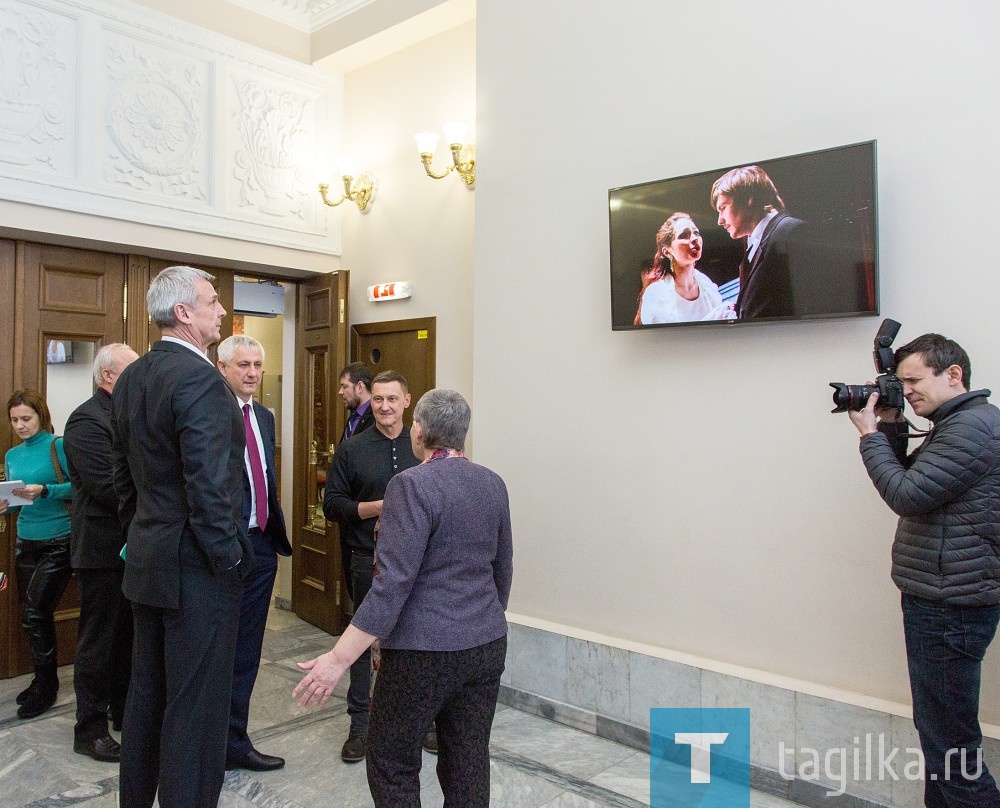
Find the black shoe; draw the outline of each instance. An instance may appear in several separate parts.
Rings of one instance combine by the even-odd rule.
[[[73,750],[77,753],[85,755],[102,762],[119,762],[121,757],[121,746],[108,734],[101,737],[88,740],[75,740]]]
[[[438,754],[438,742],[436,728],[437,727],[433,726],[425,735],[422,742],[422,748],[429,753],[434,754]]]
[[[365,747],[366,739],[364,736],[353,736],[348,738],[342,748],[341,757],[344,762],[354,763],[364,760],[366,755]]]
[[[27,688],[19,693],[16,698],[16,702],[18,705],[22,705],[33,696],[40,686],[40,681],[36,675],[32,680]]]
[[[17,714],[18,718],[24,719],[28,719],[36,717],[47,711],[55,702],[57,698],[57,689],[51,689],[43,687],[39,687],[34,694],[30,695],[18,709]]]
[[[253,748],[248,754],[227,756],[225,770],[242,769],[253,771],[270,771],[282,768],[285,764],[285,760],[280,757],[264,754]]]

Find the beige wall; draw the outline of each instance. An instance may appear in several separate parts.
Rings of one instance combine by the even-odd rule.
[[[437,316],[437,383],[472,395],[472,263],[476,190],[468,189],[456,175],[433,181],[424,174],[412,135],[419,130],[438,130],[443,122],[456,119],[468,121],[474,138],[475,102],[475,24],[466,23],[364,68],[346,74],[344,81],[345,153],[354,155],[380,180],[375,201],[364,215],[348,202],[342,220],[343,251],[340,264],[351,272],[350,313],[352,324],[430,316]],[[374,303],[367,301],[366,287],[388,281],[412,281],[412,299]],[[450,155],[440,143],[435,168],[450,164]]]
[[[874,492],[858,458],[857,434],[845,415],[831,415],[829,380],[861,382],[873,375],[870,349],[879,318],[734,328],[675,329],[614,333],[610,329],[607,188],[877,138],[878,142],[882,313],[903,322],[899,343],[931,329],[957,338],[973,355],[975,386],[1000,386],[995,307],[1000,281],[992,256],[990,213],[994,208],[1000,87],[993,32],[1000,26],[999,7],[984,0],[945,6],[899,0],[753,4],[724,0],[693,4],[479,0],[477,21],[478,139],[480,174],[476,203],[474,359],[477,458],[502,473],[510,489],[516,540],[511,611],[598,633],[898,702],[909,703],[897,591],[889,580],[889,551],[895,520]],[[987,657],[984,718],[1000,724],[1000,650]]]

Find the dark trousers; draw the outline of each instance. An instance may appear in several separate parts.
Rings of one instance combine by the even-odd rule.
[[[227,748],[227,757],[247,755],[254,749],[247,732],[250,701],[258,672],[267,617],[277,570],[277,557],[272,540],[255,528],[250,534],[254,553],[254,567],[245,579],[240,609],[239,625],[234,664]]]
[[[347,706],[350,719],[350,736],[363,736],[367,732],[369,723],[369,709],[371,677],[371,650],[367,649],[350,667]],[[373,576],[373,555],[354,550],[351,557],[351,573],[353,593],[353,604],[356,612],[371,587]]]
[[[1000,616],[1000,606],[962,607],[902,594],[902,608],[914,717],[925,760],[925,805],[929,808],[1000,808],[1000,793],[981,756],[982,735],[978,718],[982,659],[995,634]]]
[[[74,666],[74,686],[77,704],[74,734],[76,740],[87,741],[106,736],[108,729],[107,711],[110,706],[113,717],[122,720],[131,670],[133,623],[131,605],[122,592],[123,567],[104,569],[77,569],[80,595],[80,611],[77,644]]]
[[[70,563],[69,537],[62,537],[45,540],[17,540],[15,550],[15,562],[19,593],[23,610],[22,627],[28,638],[36,674],[42,672],[54,678],[57,658],[54,612],[72,574]]]
[[[379,673],[375,684],[371,722],[367,744],[367,777],[376,808],[420,808],[421,741],[432,722],[436,720],[439,747],[437,774],[444,796],[444,808],[488,808],[490,792],[489,740],[506,650],[506,636],[492,642],[466,650],[441,652],[383,649]]]
[[[223,783],[231,686],[242,589],[240,568],[214,573],[203,565],[181,567],[180,607],[171,610],[133,603],[135,630],[132,673],[123,728],[120,784],[121,808],[150,808],[158,795],[160,808],[216,808]]]

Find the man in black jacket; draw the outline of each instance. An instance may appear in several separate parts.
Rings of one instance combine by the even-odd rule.
[[[344,401],[349,413],[341,439],[341,443],[354,435],[362,432],[372,426],[375,420],[371,407],[371,397],[372,373],[366,365],[360,362],[355,362],[343,367],[339,377],[339,394]]]
[[[1000,791],[982,760],[982,735],[978,718],[982,659],[996,631],[1000,614],[1000,513],[1000,410],[987,402],[988,390],[969,391],[971,367],[967,353],[956,343],[936,334],[926,334],[896,350],[895,360],[905,399],[916,414],[931,421],[934,426],[920,447],[906,456],[906,424],[895,410],[877,409],[878,393],[872,395],[865,409],[848,413],[861,435],[860,450],[867,470],[881,497],[900,516],[892,551],[892,578],[902,593],[902,611],[914,718],[925,760],[925,805],[929,808],[999,808]]]
[[[370,428],[375,421],[371,406],[372,373],[364,363],[356,362],[347,365],[341,370],[339,378],[339,394],[344,401],[348,414],[339,445]],[[349,597],[354,600],[353,582],[351,572],[352,548],[346,537],[346,531],[341,527],[340,532],[341,563]]]
[[[108,709],[120,730],[131,669],[132,610],[121,589],[124,567],[120,554],[125,538],[113,485],[111,395],[121,371],[139,357],[129,346],[118,342],[102,347],[96,355],[92,371],[98,391],[71,414],[65,428],[64,443],[74,495],[71,534],[71,564],[77,573],[80,596],[80,613],[74,669],[77,720],[74,730],[74,751],[107,763],[120,760],[120,746],[108,732]]]
[[[147,308],[164,335],[118,379],[112,399],[114,485],[128,538],[123,589],[133,606],[135,633],[133,667],[123,726],[120,784],[121,808],[150,808],[158,798],[160,808],[215,807],[223,784],[233,669],[244,577],[253,567],[253,553],[242,518],[245,430],[237,399],[207,355],[208,346],[218,341],[224,312],[208,273],[191,267],[167,267],[151,282],[147,295]]]
[[[403,423],[403,414],[411,399],[405,378],[395,371],[384,371],[373,379],[371,405],[376,421],[375,427],[344,442],[336,451],[328,472],[324,498],[324,512],[328,520],[339,522],[341,533],[352,550],[351,574],[354,609],[358,609],[372,584],[376,525],[381,512],[382,501],[388,481],[400,471],[418,465],[420,461],[413,454],[408,427]],[[347,699],[350,722],[349,736],[341,751],[342,761],[353,762],[364,760],[369,715],[370,653],[366,650],[350,668],[350,682]]]

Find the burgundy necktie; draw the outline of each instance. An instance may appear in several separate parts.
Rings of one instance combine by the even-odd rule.
[[[262,463],[256,437],[252,425],[250,417],[250,403],[243,404],[244,422],[247,448],[250,464],[253,489],[255,495],[257,527],[263,532],[266,528],[268,515],[266,487]]]

